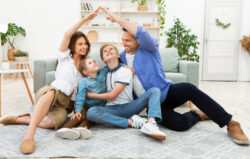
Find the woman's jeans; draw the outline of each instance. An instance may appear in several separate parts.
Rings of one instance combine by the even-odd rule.
[[[104,124],[108,124],[124,128],[128,128],[128,118],[129,118],[135,114],[137,114],[142,111],[142,110],[148,106],[148,118],[150,118],[155,117],[157,121],[161,121],[162,116],[161,113],[160,97],[161,95],[160,89],[154,87],[148,90],[139,98],[129,103],[116,105],[107,105],[102,107],[98,106],[90,107],[87,113],[87,118],[92,121],[98,123]]]
[[[188,129],[201,120],[198,114],[193,111],[190,111],[186,113],[182,114],[179,113],[174,111],[174,107],[175,108],[183,104],[188,101],[192,102],[212,120],[216,123],[221,127],[225,126],[231,119],[232,115],[228,114],[223,108],[210,97],[193,85],[189,83],[180,83],[176,84],[173,84],[169,89],[167,96],[165,100],[161,105],[162,109],[162,122],[160,123],[164,126],[173,130],[180,131],[184,131]]]

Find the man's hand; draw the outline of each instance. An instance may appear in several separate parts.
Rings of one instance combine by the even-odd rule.
[[[80,112],[76,112],[71,118],[71,120],[74,120],[76,117],[79,121],[80,120],[82,116]]]
[[[90,20],[94,19],[98,14],[99,11],[102,7],[99,6],[98,9],[97,9],[93,12],[88,15],[87,14],[87,19]]]
[[[101,6],[101,10],[107,14],[108,14],[108,17],[106,19],[111,21],[112,23],[116,22],[118,23],[127,30],[129,30],[127,31],[133,35],[135,35],[137,32],[137,24],[135,24],[135,23],[124,19],[118,16],[117,16],[113,13],[107,9],[102,7]]]
[[[135,73],[135,70],[131,67],[126,65],[124,67],[131,70],[134,76]]]
[[[109,15],[108,16],[106,19],[111,21],[112,23],[117,22],[118,22],[119,17],[117,16],[113,13],[107,9],[102,7],[101,6],[101,10]]]

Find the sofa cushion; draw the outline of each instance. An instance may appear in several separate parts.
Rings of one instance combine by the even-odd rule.
[[[165,74],[167,79],[169,79],[174,83],[188,82],[187,81],[187,76],[184,74],[180,73],[166,72]]]
[[[165,72],[178,72],[178,58],[179,58],[177,49],[175,48],[160,48],[159,50],[161,55],[163,67]]]
[[[45,83],[47,85],[51,84],[55,79],[55,72],[57,71],[48,71],[50,72],[46,72],[46,76]]]

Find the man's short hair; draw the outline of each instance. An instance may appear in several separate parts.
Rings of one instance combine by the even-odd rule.
[[[125,32],[130,32],[125,28],[123,26],[122,30]],[[132,37],[136,40],[138,39],[136,38],[131,34]]]
[[[123,27],[122,29],[124,32],[128,32],[128,30]]]

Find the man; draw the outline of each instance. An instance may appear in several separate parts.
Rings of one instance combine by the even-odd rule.
[[[242,130],[239,123],[232,120],[232,115],[227,113],[222,107],[211,98],[192,84],[184,83],[173,84],[170,80],[166,79],[161,60],[158,41],[150,36],[150,35],[142,26],[138,26],[134,23],[117,16],[105,8],[101,9],[108,14],[107,20],[119,23],[123,27],[124,32],[122,36],[122,44],[125,50],[120,55],[121,60],[126,64],[134,68],[136,74],[134,78],[134,84],[137,86],[133,89],[138,98],[147,90],[152,87],[158,87],[161,91],[162,125],[173,130],[180,131],[186,131],[199,121],[209,119],[211,119],[221,127],[227,126],[228,134],[233,137],[233,142],[242,145],[249,145],[249,140]],[[192,101],[201,111],[197,110],[193,110],[183,114],[174,111],[175,108],[183,104],[188,101]]]

